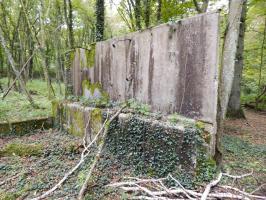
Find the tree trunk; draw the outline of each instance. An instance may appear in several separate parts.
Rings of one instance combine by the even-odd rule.
[[[141,5],[140,0],[136,0],[135,3],[134,11],[135,15],[136,25],[137,30],[141,30],[142,26],[141,28]]]
[[[263,35],[263,39],[261,47],[260,62],[259,76],[258,87],[258,96],[257,96],[255,101],[256,107],[254,108],[258,109],[259,101],[259,100],[261,96],[261,89],[262,91],[262,95],[263,93],[263,89],[261,84],[262,74],[262,70],[264,63],[263,61],[264,57],[264,47],[266,40],[265,42],[266,38],[266,19],[265,17],[264,31]],[[264,88],[266,87],[265,85]]]
[[[150,6],[151,8],[150,2],[151,4],[150,0],[146,0],[145,3],[145,27],[148,28],[150,24]]]
[[[222,60],[221,81],[221,85],[219,93],[220,93],[221,112],[222,116],[220,116],[224,119],[226,114],[230,95],[231,93],[234,79],[235,71],[235,67],[237,48],[240,29],[240,21],[243,7],[245,0],[233,0],[235,1],[230,1],[228,21],[228,25],[227,32],[225,36],[223,53]]]
[[[105,11],[104,4],[104,0],[96,0],[96,41],[102,41],[104,38],[104,28],[105,18],[105,14],[104,9]]]
[[[73,13],[72,4],[71,0],[68,0],[69,10],[69,14],[68,12],[69,16],[69,21],[68,19],[69,24],[68,27],[69,31],[69,35],[70,47],[73,48],[74,48],[74,42],[75,44],[74,40],[73,25]]]
[[[245,24],[247,8],[246,1],[243,4],[240,22],[240,26],[238,42],[236,55],[235,66],[234,78],[230,97],[228,105],[227,115],[228,117],[239,118],[245,118],[244,113],[241,107],[240,97],[241,93],[241,86],[242,74],[244,62],[243,54],[244,52],[244,42],[245,28]]]
[[[209,3],[209,0],[203,0],[201,7],[200,5],[199,5],[197,0],[193,0],[194,5],[197,12],[200,13],[205,13],[207,11]]]
[[[157,23],[159,24],[161,20],[161,10],[162,4],[162,0],[158,0],[157,4],[158,2],[157,15]]]
[[[68,37],[69,41],[68,45],[70,49],[74,50],[74,43],[73,24],[73,16],[72,5],[71,0],[68,0],[68,7],[66,0],[64,0],[64,13],[65,19],[68,29],[69,36]],[[71,59],[71,55],[67,55],[68,63],[66,67],[65,68],[65,96],[66,98],[71,95],[73,94],[73,86],[71,74],[71,67],[72,63],[70,59]]]

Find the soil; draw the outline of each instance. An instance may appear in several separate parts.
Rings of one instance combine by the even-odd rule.
[[[250,142],[254,144],[262,145],[266,145],[266,112],[257,112],[253,110],[247,110],[247,109],[244,111],[246,119],[230,119],[225,122],[226,126],[226,134],[239,137],[240,138],[244,140],[248,140]]]

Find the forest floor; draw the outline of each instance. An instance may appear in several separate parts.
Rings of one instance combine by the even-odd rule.
[[[51,129],[51,130],[40,131],[20,137],[7,137],[0,138],[0,200],[24,199],[34,197],[49,189],[63,177],[65,173],[75,165],[80,160],[81,147],[82,141],[74,136],[60,132]],[[223,138],[224,156],[224,170],[235,175],[240,175],[253,171],[253,175],[234,183],[235,186],[246,191],[250,192],[259,186],[265,183],[266,177],[266,114],[255,112],[247,109],[246,114],[247,119],[235,120],[230,119],[226,121],[226,134]],[[75,199],[82,184],[85,179],[90,163],[89,157],[81,168],[72,176],[68,180],[62,187],[54,192],[48,199]],[[266,195],[266,184],[256,193],[262,195]],[[232,179],[223,179],[224,183],[232,185]]]
[[[266,112],[256,112],[252,110],[245,110],[246,119],[228,119],[225,124],[225,134],[223,138],[222,143],[224,152],[224,169],[232,174],[237,174],[239,175],[251,172],[253,171],[253,175],[247,178],[243,179],[238,182],[235,182],[235,185],[242,189],[251,192],[259,186],[263,185],[259,192],[262,195],[266,196]]]
[[[26,86],[31,95],[35,102],[38,106],[38,108],[34,108],[32,107],[24,94],[11,90],[9,94],[2,101],[2,97],[4,93],[0,91],[0,122],[11,122],[25,120],[47,117],[51,116],[51,100],[55,98],[48,99],[48,94],[46,82],[38,79],[34,79],[27,82]],[[61,89],[62,93],[60,94],[59,88],[57,84],[52,84],[55,92],[56,98],[63,98],[64,87],[61,83],[62,88]],[[7,89],[7,79],[5,78],[0,80],[4,87],[4,91],[8,90]]]

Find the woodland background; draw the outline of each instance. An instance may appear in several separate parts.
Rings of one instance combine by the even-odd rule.
[[[7,88],[13,89],[11,93],[16,94],[24,92],[33,106],[34,100],[31,96],[35,91],[25,91],[23,85],[31,85],[39,87],[37,83],[31,84],[33,79],[45,80],[46,84],[46,89],[48,100],[64,94],[63,86],[65,82],[64,74],[69,64],[68,53],[77,47],[88,48],[91,43],[143,29],[163,23],[168,23],[200,13],[221,9],[221,58],[223,54],[223,40],[226,35],[228,27],[228,15],[229,5],[228,1],[208,0],[125,0],[118,1],[112,0],[45,0],[41,1],[29,0],[1,0],[0,5],[0,33],[2,44],[0,48],[0,91],[6,95]],[[241,102],[234,100],[230,103],[233,116],[241,115],[241,105],[261,110],[266,108],[266,68],[265,64],[266,22],[266,2],[262,0],[249,0],[244,2],[242,6],[241,29],[239,34],[238,49],[235,62],[241,73],[233,75],[241,84]],[[16,75],[22,73],[21,80],[15,81]],[[2,105],[2,109],[8,110],[6,105]],[[236,99],[240,99],[240,95],[236,94]],[[240,88],[235,90],[239,94]],[[53,82],[57,84],[53,88]],[[10,61],[11,56],[13,61]]]

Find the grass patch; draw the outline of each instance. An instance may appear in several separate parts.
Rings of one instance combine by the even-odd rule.
[[[13,90],[7,95],[5,99],[0,101],[0,122],[9,122],[33,119],[41,117],[47,117],[52,115],[51,102],[52,99],[48,100],[48,92],[46,82],[39,80],[33,80],[27,82],[27,88],[30,92],[35,102],[39,108],[33,108],[30,104],[25,94],[20,93]],[[54,88],[57,99],[62,99],[64,95],[60,94],[60,90],[57,84],[53,84],[53,88]],[[7,79],[5,78],[0,80],[4,87],[7,87]],[[0,91],[0,99],[4,95]],[[64,91],[63,84],[62,86],[62,91]],[[4,88],[5,91],[8,88]]]
[[[43,146],[39,144],[30,144],[14,143],[10,143],[3,147],[4,148],[0,150],[0,157],[5,156],[9,156],[16,155],[21,157],[32,156],[38,156],[42,154],[43,150]]]

